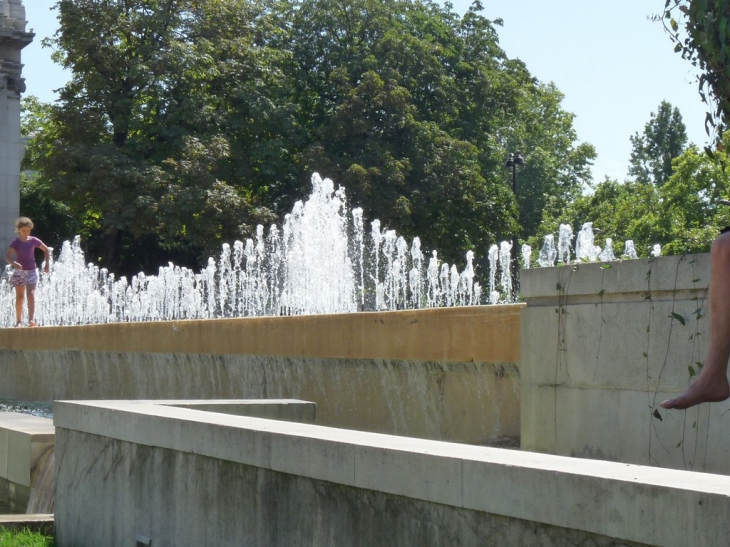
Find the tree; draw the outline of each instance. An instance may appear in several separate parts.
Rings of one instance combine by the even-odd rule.
[[[710,155],[691,146],[683,155],[674,162],[674,174],[661,190],[662,202],[662,215],[666,227],[665,246],[667,254],[679,254],[687,252],[707,252],[721,229],[730,224],[730,208],[719,205],[718,201],[730,195],[730,174],[727,169],[728,159],[726,152],[719,150]],[[727,151],[730,144],[730,133],[723,136],[723,149]]]
[[[355,0],[304,0],[294,3],[285,27],[293,29],[286,47],[291,48],[296,103],[300,105],[299,126],[308,128],[308,143],[301,156],[303,172],[316,169],[345,185],[354,202],[363,206],[366,214],[407,236],[419,235],[427,248],[438,248],[447,261],[461,260],[465,249],[488,245],[499,238],[522,235],[535,224],[547,195],[557,194],[566,199],[590,179],[588,166],[595,153],[592,146],[577,144],[571,116],[560,108],[562,96],[553,85],[539,84],[519,60],[511,60],[499,46],[496,26],[500,25],[481,16],[482,5],[476,1],[461,20],[445,6],[430,2]],[[518,148],[524,149],[529,161],[520,176],[519,209],[503,166],[508,153]]]
[[[651,113],[650,121],[646,123],[642,136],[637,133],[630,137],[632,148],[630,159],[629,175],[634,177],[636,181],[646,184],[650,183],[661,186],[667,182],[673,173],[672,160],[682,154],[686,148],[687,142],[686,128],[679,110],[666,101],[662,101],[656,113]]]
[[[583,194],[584,189],[591,185],[592,177],[590,167],[596,156],[595,148],[587,143],[579,143],[573,125],[574,115],[562,109],[563,94],[552,84],[537,84],[522,99],[515,123],[511,127],[507,148],[513,150],[521,148],[525,151],[526,162],[519,168],[518,185],[519,222],[521,227],[520,238],[525,239],[537,232],[544,211],[549,208],[554,211],[561,210]]]
[[[32,218],[36,226],[35,233],[51,245],[58,245],[64,240],[71,240],[73,236],[81,232],[82,225],[72,216],[68,205],[52,197],[50,182],[34,169],[42,156],[50,153],[47,144],[53,141],[56,130],[52,123],[52,105],[40,101],[33,94],[21,98],[21,134],[28,140],[23,161],[20,184],[20,209],[22,214]],[[47,138],[40,138],[41,134]]]
[[[57,4],[61,28],[51,42],[57,49],[56,60],[72,72],[71,80],[60,92],[60,101],[51,111],[55,133],[41,135],[47,154],[36,157],[34,166],[49,183],[54,196],[65,201],[74,216],[83,220],[85,238],[93,254],[107,267],[131,273],[173,257],[189,263],[220,247],[220,240],[243,236],[259,218],[268,218],[263,210],[258,209],[249,188],[229,184],[219,176],[230,154],[230,143],[218,126],[216,98],[209,92],[219,71],[220,50],[212,51],[210,36],[204,36],[205,24],[221,3],[174,0],[112,0],[104,2],[60,0]],[[241,40],[251,41],[250,30]],[[231,25],[240,22],[240,18],[231,18]]]
[[[574,230],[589,221],[598,230],[597,245],[608,236],[613,239],[615,253],[621,254],[625,240],[632,239],[640,256],[647,256],[654,244],[662,244],[663,254],[681,254],[691,252],[707,252],[721,228],[730,225],[730,208],[719,206],[719,201],[730,194],[730,174],[727,169],[727,155],[722,149],[710,155],[691,145],[682,155],[673,160],[673,174],[662,187],[637,181],[618,182],[607,178],[596,186],[593,193],[581,196],[557,214],[546,211],[537,236],[529,241],[535,249],[542,245],[542,237],[549,233],[557,234],[559,223],[570,223]],[[730,134],[725,134],[723,148],[730,146]]]
[[[219,249],[221,242],[252,235],[255,225],[290,211],[294,201],[307,195],[313,170],[345,186],[352,202],[406,237],[420,236],[426,249],[437,249],[447,261],[463,260],[464,252],[531,229],[550,196],[565,204],[590,180],[588,167],[595,154],[591,146],[577,143],[572,116],[561,108],[562,96],[554,85],[537,82],[521,61],[510,59],[499,46],[495,22],[480,16],[481,4],[476,1],[463,18],[436,2],[403,0],[109,0],[103,2],[58,0],[61,29],[53,40],[58,60],[74,74],[51,112],[52,131],[36,137],[43,154],[34,155],[34,167],[53,192],[83,224],[86,240],[107,267],[130,272],[171,259],[188,265]],[[516,202],[504,165],[508,152],[520,148],[527,158]]]
[[[722,135],[730,119],[730,28],[727,23],[730,18],[730,0],[666,0],[662,19],[675,45],[675,51],[680,52],[683,58],[688,60],[703,71],[699,78],[698,86],[701,99],[712,108],[707,114],[705,124],[709,136],[714,128],[714,136],[717,143],[722,144]]]

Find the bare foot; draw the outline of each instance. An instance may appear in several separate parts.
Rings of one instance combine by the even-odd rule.
[[[710,374],[700,375],[696,381],[678,397],[661,402],[661,406],[666,409],[685,409],[706,402],[720,402],[730,398],[730,385],[725,374],[717,378],[714,377]]]

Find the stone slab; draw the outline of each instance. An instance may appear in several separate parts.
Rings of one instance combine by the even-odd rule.
[[[26,529],[46,535],[52,535],[54,530],[54,514],[33,514],[31,515],[0,515],[0,527],[10,530],[18,531]]]
[[[18,413],[0,412],[0,477],[25,487],[31,487],[31,471],[33,466],[42,453],[49,447],[53,445],[55,431],[51,419]]]
[[[225,460],[274,472],[431,503],[598,534],[626,542],[683,547],[687,545],[719,546],[726,544],[726,523],[730,515],[730,477],[717,475],[440,442],[238,416],[233,416],[158,405],[111,401],[57,401],[54,421],[59,435],[83,434],[93,438],[161,448],[165,454],[184,453],[216,459],[225,453]],[[300,513],[286,514],[293,519],[316,518],[303,507]],[[120,497],[113,510],[121,512],[134,510],[133,506],[123,507],[124,499]],[[80,503],[93,503],[93,488]],[[66,518],[75,512],[72,508],[63,508]],[[68,523],[62,519],[56,523],[59,530]],[[62,462],[59,481],[65,481]],[[227,445],[237,447],[237,451],[220,448]],[[59,462],[72,461],[59,456]]]

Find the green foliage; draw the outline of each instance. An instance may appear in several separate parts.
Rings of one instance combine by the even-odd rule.
[[[71,81],[60,91],[60,101],[49,109],[52,129],[37,136],[35,148],[44,152],[30,157],[31,165],[49,187],[53,198],[61,200],[83,227],[81,231],[93,256],[117,271],[128,273],[156,266],[171,256],[188,263],[219,249],[221,240],[242,237],[259,221],[270,218],[263,209],[259,211],[249,188],[228,184],[220,175],[230,155],[230,145],[218,122],[219,102],[209,93],[219,73],[205,29],[221,3],[150,0],[141,1],[77,2],[62,0],[57,4],[61,27],[52,43],[57,48],[56,59],[72,72]],[[219,36],[241,22],[239,17],[231,17]],[[251,41],[250,30],[239,39]]]
[[[327,0],[307,0],[292,4],[285,27],[293,29],[290,41],[299,126],[307,128],[308,142],[300,157],[303,176],[315,169],[346,187],[353,202],[363,206],[366,215],[407,236],[420,235],[426,248],[438,248],[447,261],[463,260],[463,250],[531,229],[548,195],[567,196],[575,194],[588,178],[588,162],[596,155],[591,146],[576,144],[571,115],[559,108],[563,96],[553,87],[535,81],[521,62],[508,59],[499,46],[495,23],[479,15],[482,6],[476,2],[462,19],[434,2],[352,0],[344,3]],[[511,193],[511,176],[503,166],[509,150],[525,149],[527,162],[519,174],[518,208]]]
[[[571,224],[576,234],[584,222],[592,222],[594,229],[599,230],[596,236],[596,243],[602,246],[605,239],[610,237],[613,241],[614,252],[618,257],[623,253],[625,240],[630,239],[634,241],[637,253],[641,256],[647,256],[653,244],[660,242],[661,233],[658,229],[659,192],[655,186],[629,181],[623,183],[607,178],[595,186],[593,193],[581,195],[566,207],[558,210],[558,214],[553,216],[552,211],[546,211],[538,233],[529,242],[534,249],[540,249],[545,234],[557,234],[559,225],[563,223]]]
[[[93,255],[118,272],[131,272],[172,259],[187,265],[219,250],[221,242],[251,236],[256,226],[291,210],[294,201],[307,195],[313,170],[345,186],[352,203],[363,207],[365,214],[407,237],[420,236],[426,249],[438,248],[445,261],[461,261],[466,250],[534,230],[545,207],[560,208],[574,199],[590,179],[589,166],[596,153],[590,145],[577,143],[572,116],[561,108],[562,94],[553,86],[535,81],[521,61],[509,59],[498,43],[497,22],[483,18],[478,0],[461,19],[450,8],[430,1],[390,0],[112,0],[101,2],[58,0],[60,30],[49,43],[56,48],[56,59],[73,74],[56,105],[33,105],[40,131],[34,132],[26,164],[38,174],[32,195],[62,204],[77,223]],[[522,149],[527,163],[520,169],[517,201],[511,190],[511,173],[503,169],[507,153]]]
[[[548,233],[556,233],[559,223],[570,223],[575,227],[589,221],[600,231],[597,236],[598,245],[607,237],[613,238],[615,254],[621,254],[625,240],[632,239],[640,256],[647,256],[653,244],[660,243],[666,255],[709,251],[712,242],[723,227],[730,225],[730,208],[719,205],[719,201],[730,194],[730,175],[726,168],[728,158],[724,151],[716,151],[712,157],[692,146],[672,162],[673,174],[662,187],[630,180],[622,184],[608,178],[596,185],[592,194],[579,197],[557,216],[545,215],[538,236],[529,241],[536,249],[542,245],[542,236]],[[724,137],[724,148],[730,146],[730,133]]]
[[[75,220],[68,205],[53,198],[50,183],[37,172],[32,170],[33,166],[38,165],[42,157],[49,154],[46,144],[52,141],[56,133],[51,121],[51,106],[40,102],[32,95],[21,98],[21,133],[29,138],[22,167],[26,170],[21,173],[20,188],[20,213],[32,217],[35,225],[34,234],[53,245],[82,232],[82,224]],[[42,134],[46,138],[37,138]]]
[[[303,106],[300,111],[301,126],[311,128],[302,157],[303,174],[316,169],[346,187],[353,202],[362,206],[368,218],[381,218],[383,224],[407,236],[421,234],[427,247],[461,250],[515,228],[506,214],[489,217],[489,209],[510,209],[510,195],[501,180],[484,178],[476,145],[452,131],[464,96],[458,89],[474,87],[465,81],[476,70],[464,61],[465,46],[452,16],[434,4],[393,1],[350,1],[308,0],[291,4],[289,27],[293,28],[292,69],[297,103]],[[491,23],[481,19],[476,39],[492,46],[493,55],[504,56],[494,43]],[[472,213],[480,222],[453,222]],[[490,70],[478,57],[479,68]]]
[[[72,239],[74,235],[81,233],[83,226],[72,217],[68,206],[52,197],[50,189],[39,176],[21,174],[20,189],[20,213],[31,215],[35,225],[34,235],[53,246],[62,241]]]
[[[730,225],[730,208],[718,205],[718,201],[730,195],[730,175],[726,167],[728,158],[725,152],[717,151],[711,157],[705,152],[691,147],[674,162],[675,173],[662,189],[662,214],[664,226],[664,247],[667,254],[680,254],[686,252],[700,252],[709,251],[712,242],[723,227]],[[730,134],[723,137],[724,149],[730,144]]]
[[[687,142],[686,128],[679,110],[666,101],[662,101],[656,113],[651,113],[651,120],[646,124],[642,135],[636,134],[631,137],[632,149],[630,160],[629,174],[638,182],[660,186],[667,182],[673,173],[672,160],[682,154],[686,148]]]
[[[666,0],[663,15],[663,21],[666,28],[675,44],[675,50],[703,72],[699,78],[699,91],[703,101],[713,109],[707,113],[705,125],[708,135],[714,127],[716,140],[720,143],[722,135],[730,119],[730,24],[730,0]]]

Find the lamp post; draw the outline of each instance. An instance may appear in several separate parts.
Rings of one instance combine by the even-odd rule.
[[[512,169],[512,188],[516,205],[518,196],[517,185],[517,166],[524,164],[525,161],[519,149],[514,153],[510,153],[509,157],[505,163],[505,169]],[[512,240],[512,247],[511,251],[512,259],[512,297],[513,301],[517,301],[518,277],[518,241],[517,234],[514,234]]]

